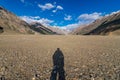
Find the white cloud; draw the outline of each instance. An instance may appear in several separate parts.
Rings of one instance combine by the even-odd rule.
[[[54,5],[50,3],[46,3],[45,5],[38,4],[38,7],[42,9],[43,10],[49,10],[55,7]]]
[[[51,26],[51,24],[55,24],[56,27],[60,27],[59,28],[67,30],[68,32],[75,29],[75,28],[85,25],[89,24],[93,21],[101,17],[102,17],[102,13],[100,13],[94,12],[96,13],[88,14],[81,14],[78,18],[78,22],[71,24],[66,25],[64,26],[60,26],[56,23],[53,22],[55,21],[51,20],[50,20],[46,18],[41,18],[38,16],[20,16],[20,18],[29,23],[34,22],[38,22],[46,26]],[[67,20],[71,20],[72,18],[72,16],[70,15],[66,15],[66,13],[64,19]]]
[[[114,14],[119,13],[120,11],[119,9],[118,11],[112,12],[111,15]]]
[[[51,24],[54,24],[54,27],[59,27],[59,28],[67,30],[68,32],[75,29],[76,28],[82,26],[87,25],[94,21],[95,20],[103,17],[103,13],[93,12],[95,13],[87,14],[83,14],[79,15],[76,23],[73,23],[63,26],[59,26],[60,22],[59,24],[56,23],[52,20],[50,20],[46,18],[41,18],[38,16],[21,16],[20,18],[29,23],[34,22],[39,22],[44,25],[47,26],[51,26]],[[70,15],[66,15],[66,13],[64,19],[67,20],[71,20],[72,18],[72,16]],[[115,14],[119,12],[120,12],[120,10],[118,11],[116,11],[109,14],[105,14],[107,15],[110,15]],[[57,10],[54,11],[53,9],[53,12],[56,12]],[[64,23],[62,21],[62,24],[61,25]]]
[[[75,23],[73,24],[69,24],[65,26],[64,26],[59,27],[68,31],[71,31],[76,28],[80,26],[80,24],[79,23]]]
[[[81,22],[75,22],[77,23],[70,24],[63,26],[57,26],[60,27],[62,29],[64,29],[68,31],[69,32],[77,28],[78,27],[87,25],[89,25]]]
[[[56,5],[56,2],[52,3],[54,4],[49,3],[43,4],[45,5],[39,4],[38,3],[38,7],[42,9],[43,11],[48,10],[55,9],[51,11],[54,13],[55,13],[59,10],[63,10],[63,7],[59,5]]]
[[[54,13],[55,13],[59,10],[63,10],[63,7],[59,5],[58,5],[55,10],[51,11]]]
[[[93,21],[101,17],[102,15],[102,13],[99,13],[95,12],[91,14],[81,14],[78,18],[78,20],[88,20],[86,21],[90,20],[88,21]]]
[[[113,12],[109,14],[104,15],[107,16],[108,16],[119,13],[120,11],[120,10]]]
[[[59,26],[60,28],[65,29],[68,31],[71,31],[78,27],[90,24],[92,22],[97,19],[102,17],[102,13],[99,13],[95,12],[91,14],[81,14],[78,18],[78,22],[71,24],[65,25],[67,26]],[[69,15],[65,15],[64,19],[67,20],[71,20],[71,16]]]
[[[24,0],[19,0],[23,3],[24,3]]]
[[[57,11],[57,8],[56,10],[51,11],[54,13],[58,12]]]
[[[38,16],[20,16],[20,18],[28,23],[37,22],[42,24],[46,26],[51,26],[49,25],[55,21],[51,20],[50,20],[46,18],[41,18]]]
[[[56,8],[60,10],[63,10],[63,7],[59,5],[56,7]]]
[[[78,18],[78,22],[71,24],[69,24],[65,26],[61,26],[61,28],[65,29],[70,31],[78,27],[90,24],[91,23],[95,20],[103,17],[103,13],[101,13],[95,12],[91,14],[81,14]],[[115,14],[120,12],[120,10],[113,12],[109,14],[104,15],[107,16]],[[67,18],[66,17],[66,19],[67,19]],[[69,20],[69,19],[68,18],[68,20]]]
[[[65,15],[64,20],[72,20],[72,16],[70,15]]]

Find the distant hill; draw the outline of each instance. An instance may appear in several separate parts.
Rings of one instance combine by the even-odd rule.
[[[30,29],[30,25],[24,21],[22,20],[14,14],[10,12],[2,7],[0,7],[0,34],[34,34],[34,32]]]
[[[61,35],[68,34],[68,31],[66,29],[62,29],[58,27],[54,27],[50,26],[52,27],[47,27],[53,31],[57,34]]]
[[[83,27],[79,27],[72,32],[72,34],[85,35],[120,35],[120,12],[107,16],[103,17],[103,18],[95,20],[94,22],[88,25]]]
[[[50,34],[55,35],[53,34],[59,35],[68,34],[66,32],[68,31],[61,29],[57,27],[51,27],[53,26],[49,27],[51,26],[47,27],[45,26],[40,23],[36,22],[30,23],[31,27],[30,28],[35,31],[41,34]]]
[[[45,35],[52,34],[50,35],[54,34],[58,34],[57,33],[52,31],[52,30],[47,27],[46,27],[40,23],[36,22],[30,23],[30,26],[31,24],[30,28],[38,33],[43,34],[47,34]]]

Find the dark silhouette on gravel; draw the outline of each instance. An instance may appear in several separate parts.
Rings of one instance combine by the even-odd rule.
[[[0,26],[0,33],[3,33],[4,32],[3,27]]]
[[[0,78],[0,80],[5,80],[5,76],[3,74]]]
[[[62,52],[58,47],[53,56],[53,71],[52,69],[50,80],[57,80],[57,74],[59,74],[58,80],[65,80],[65,76],[64,65],[64,56]]]

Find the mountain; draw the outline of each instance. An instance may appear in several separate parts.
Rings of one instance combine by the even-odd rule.
[[[50,35],[55,34],[57,33],[55,32],[54,32],[50,29],[47,27],[46,27],[40,23],[36,22],[30,23],[30,26],[31,24],[30,28],[38,33],[43,34],[47,34],[45,35],[52,34]]]
[[[60,35],[64,35],[69,33],[68,32],[66,29],[64,29],[57,27],[51,27],[53,26],[49,27],[48,28]]]
[[[80,27],[74,30],[72,33],[75,34],[90,35],[120,35],[120,12],[116,13],[115,13],[108,16],[105,16],[101,18],[96,20],[92,23],[86,26],[82,27]]]
[[[46,27],[40,23],[34,22],[35,23],[30,23],[30,24],[21,19],[14,14],[10,12],[4,8],[0,6],[0,34],[32,34],[36,33],[49,35],[50,33],[50,35],[57,34],[64,34],[64,30],[58,29],[59,28],[50,27]]]
[[[34,34],[34,33],[30,28],[29,29],[30,25],[26,23],[26,22],[22,20],[14,14],[10,12],[2,7],[0,7],[0,34],[3,34],[1,33],[6,34]]]
[[[45,26],[40,23],[36,22],[30,23],[31,27],[30,28],[35,31],[41,34],[53,34],[51,35],[55,34],[60,35],[66,34],[66,30],[61,29],[57,27],[49,27],[51,26],[47,27]]]

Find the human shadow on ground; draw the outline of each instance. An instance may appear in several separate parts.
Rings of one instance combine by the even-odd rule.
[[[58,80],[65,80],[65,76],[64,63],[64,56],[61,50],[59,49],[61,48],[57,48],[57,49],[53,55],[52,59],[53,57],[53,71],[52,69],[50,80],[57,80],[58,77]]]

